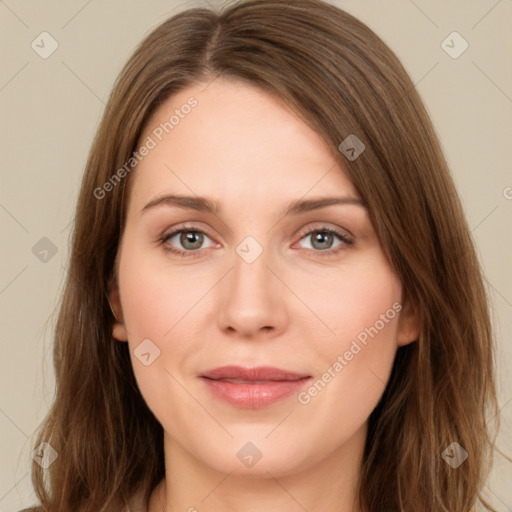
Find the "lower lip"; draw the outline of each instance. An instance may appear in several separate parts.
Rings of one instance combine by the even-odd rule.
[[[251,383],[235,383],[218,380],[214,380],[202,377],[203,380],[214,395],[235,406],[242,408],[255,409],[264,407],[270,405],[295,393],[305,386],[306,383],[310,381],[311,377],[307,377],[299,380],[289,381],[269,381],[265,383],[249,384]]]

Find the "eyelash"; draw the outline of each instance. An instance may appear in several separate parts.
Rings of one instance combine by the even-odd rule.
[[[342,243],[333,249],[320,250],[308,249],[314,253],[315,257],[325,258],[334,257],[341,251],[354,245],[354,241],[346,235],[335,229],[326,226],[322,226],[305,232],[300,235],[299,241],[308,236],[318,232],[322,233],[326,232],[336,236],[340,239]],[[164,235],[158,239],[159,243],[163,246],[164,251],[178,255],[182,257],[199,257],[201,249],[190,251],[182,251],[170,245],[165,245],[167,241],[171,239],[177,234],[184,232],[196,232],[208,236],[208,234],[201,230],[193,226],[184,226],[169,233]]]

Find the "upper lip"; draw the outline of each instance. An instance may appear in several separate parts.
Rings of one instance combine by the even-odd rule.
[[[225,379],[235,379],[251,381],[290,381],[297,380],[309,377],[309,375],[294,372],[270,366],[263,366],[248,368],[232,365],[228,365],[208,370],[200,376],[216,380]]]

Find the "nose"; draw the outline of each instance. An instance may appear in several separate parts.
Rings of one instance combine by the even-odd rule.
[[[286,304],[286,288],[282,282],[276,275],[276,271],[267,251],[263,250],[256,260],[249,263],[236,253],[234,255],[232,268],[228,275],[222,280],[221,287],[218,291],[220,295],[218,300],[219,308],[217,319],[219,328],[226,334],[250,339],[275,337],[282,333],[286,326],[288,319]]]

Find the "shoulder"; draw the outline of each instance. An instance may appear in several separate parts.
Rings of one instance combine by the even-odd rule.
[[[147,507],[143,499],[143,494],[139,492],[132,496],[128,504],[128,508],[123,510],[123,512],[147,512]],[[45,509],[41,505],[37,506],[31,507],[20,510],[18,512],[45,512]]]

